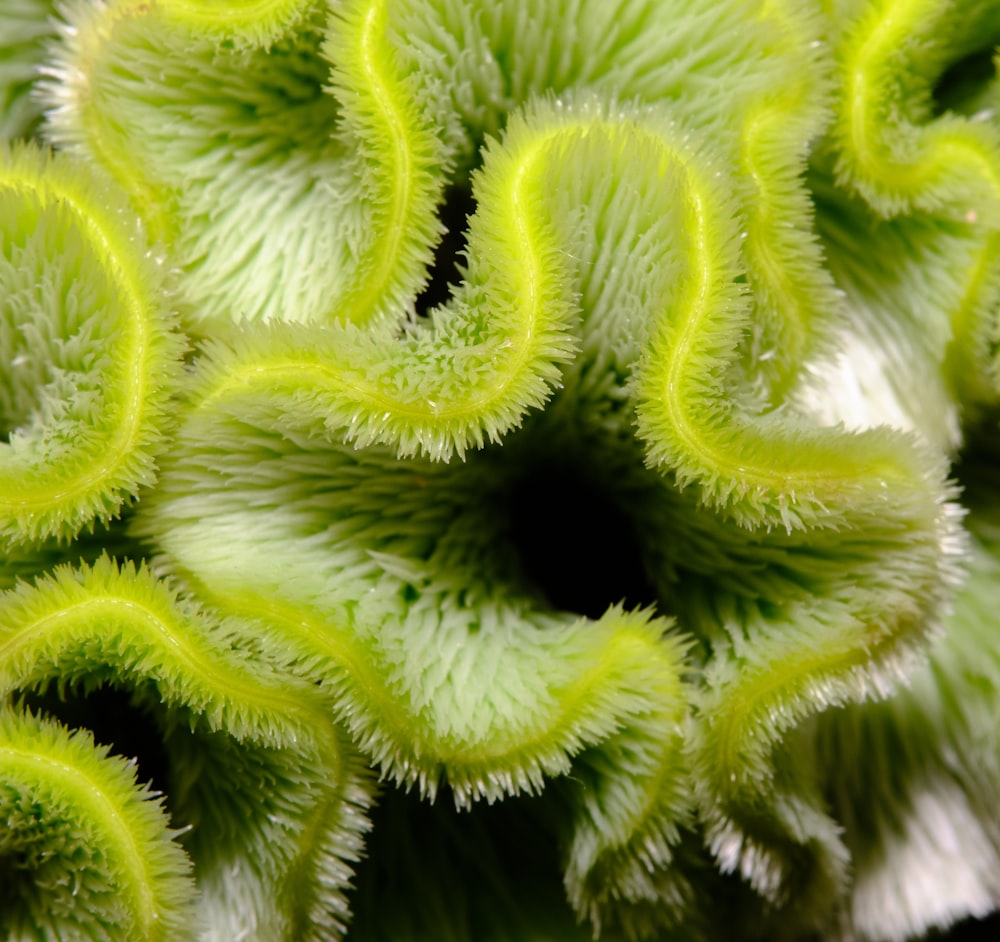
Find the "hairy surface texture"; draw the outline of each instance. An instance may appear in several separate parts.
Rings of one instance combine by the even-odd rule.
[[[0,8],[0,815],[0,924],[11,938],[264,940],[353,939],[905,939],[1000,906],[1000,649],[995,638],[1000,562],[995,476],[1000,276],[1000,89],[991,55],[1000,38],[1000,8],[990,0],[67,0],[18,0]]]

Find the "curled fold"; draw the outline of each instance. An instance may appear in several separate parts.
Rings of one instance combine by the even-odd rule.
[[[195,333],[222,333],[231,321],[342,322],[395,331],[411,311],[442,230],[435,214],[453,163],[466,174],[484,132],[502,127],[507,112],[534,94],[584,85],[624,99],[674,99],[697,123],[730,123],[728,108],[766,87],[775,37],[747,5],[727,0],[715,11],[685,2],[682,17],[653,0],[632,0],[620,10],[592,0],[570,14],[555,4],[528,11],[521,3],[434,4],[421,0],[354,0],[337,4],[316,0],[248,5],[222,2],[205,7],[177,0],[74,1],[65,6],[62,39],[48,68],[46,135],[54,144],[99,164],[123,183],[154,236],[167,244],[183,273],[178,294]],[[737,42],[715,38],[701,52],[689,52],[721,16],[741,25]],[[684,67],[704,83],[717,83],[718,95],[699,91],[692,103],[683,94],[691,83]],[[581,33],[565,66],[568,18]],[[607,46],[594,57],[594,42]]]
[[[0,923],[7,938],[45,938],[178,940],[189,938],[194,896],[189,862],[168,826],[161,800],[136,782],[134,766],[95,744],[87,732],[71,734],[55,723],[5,707],[0,710],[0,815],[5,823],[0,839],[0,854],[5,863]]]
[[[871,4],[856,14],[838,45],[838,97],[830,154],[838,183],[861,194],[873,213],[896,221],[912,255],[929,248],[937,259],[947,254],[953,261],[944,271],[935,263],[932,277],[921,275],[934,293],[922,299],[918,291],[904,295],[904,305],[927,306],[929,323],[942,318],[949,340],[944,372],[952,394],[969,410],[979,410],[997,401],[995,350],[1000,282],[1000,131],[986,110],[972,117],[952,110],[933,115],[928,103],[935,84],[948,68],[1000,39],[1000,13],[992,3],[972,2],[917,3],[889,2]]]
[[[236,645],[248,643],[181,602],[144,569],[117,566],[106,558],[81,569],[61,568],[32,587],[24,585],[0,597],[0,692],[9,697],[50,690],[59,698],[109,685],[131,691],[134,707],[149,714],[166,756],[168,806],[173,826],[186,829],[178,842],[193,862],[198,894],[184,893],[196,905],[184,927],[183,938],[230,939],[251,931],[282,939],[328,939],[341,937],[348,914],[344,893],[366,824],[370,786],[352,748],[330,722],[328,705],[313,690],[238,652]],[[178,849],[168,867],[160,851],[162,890],[171,900],[181,896],[189,865]],[[126,813],[144,792],[119,788],[108,801],[107,814]],[[99,902],[89,915],[81,899],[82,913],[68,914],[60,932],[75,918],[104,921]],[[118,878],[111,874],[106,885],[94,885],[98,896],[114,893]],[[133,938],[125,929],[116,937]]]
[[[27,238],[24,259],[72,258],[81,233],[108,232],[93,269],[139,298],[117,322],[108,366],[92,363],[85,340],[110,328],[71,313],[116,307],[73,300],[54,339],[17,327],[48,372],[18,381],[19,347],[1,378],[13,454],[29,429],[42,428],[46,474],[55,448],[99,448],[103,463],[71,462],[96,493],[74,508],[12,510],[6,538],[26,568],[143,489],[130,529],[177,595],[145,572],[101,561],[7,593],[0,672],[9,691],[122,683],[153,711],[171,763],[170,808],[194,865],[203,933],[338,937],[347,921],[344,891],[370,796],[362,764],[428,800],[447,790],[460,808],[541,795],[553,813],[563,888],[573,912],[596,933],[655,939],[712,925],[705,860],[746,882],[780,937],[841,927],[893,938],[996,900],[993,886],[924,910],[906,897],[882,924],[864,901],[888,884],[876,858],[886,848],[905,861],[916,815],[903,810],[900,844],[880,817],[870,844],[860,833],[856,783],[836,765],[857,748],[847,716],[879,726],[878,711],[945,624],[961,647],[968,607],[946,618],[967,565],[973,594],[986,598],[982,547],[966,540],[951,466],[969,419],[996,406],[1000,140],[989,116],[934,112],[935,82],[1000,28],[995,2],[636,0],[553,3],[375,0],[67,3],[45,86],[48,141],[116,178],[169,260],[172,297],[200,346],[183,378],[156,266],[132,275],[124,238],[81,193],[62,154],[48,168],[29,150],[11,156],[11,231]],[[554,603],[527,564],[510,519],[538,476],[556,467],[604,490],[635,531],[653,598],[582,615]],[[446,192],[468,195],[468,228],[450,297],[435,306],[422,300]],[[963,827],[986,812],[997,780],[993,742],[967,744],[985,767],[968,762]],[[940,770],[914,761],[909,810],[955,806]],[[155,487],[151,485],[167,392],[176,387],[176,416]],[[920,721],[916,735],[938,744],[964,735]],[[105,414],[134,423],[127,448]],[[24,266],[12,248],[5,272],[14,286]],[[537,540],[556,543],[541,507]],[[990,834],[979,858],[996,859]]]
[[[491,544],[508,539],[492,510],[501,507],[510,469],[481,460],[453,466],[420,461],[400,462],[384,452],[320,444],[293,425],[258,427],[235,424],[221,415],[163,479],[164,488],[134,525],[163,552],[163,561],[197,599],[228,615],[254,619],[266,651],[283,651],[293,670],[317,681],[335,695],[334,711],[383,775],[432,797],[446,785],[459,806],[543,789],[545,777],[568,775],[591,783],[570,798],[567,888],[580,913],[613,922],[615,909],[650,894],[650,873],[665,870],[688,805],[681,782],[680,727],[685,709],[682,648],[663,620],[614,608],[594,622],[547,609],[526,583],[514,560]],[[625,761],[632,771],[626,778],[613,773]],[[236,566],[231,548],[237,538],[242,549]],[[279,554],[285,563],[279,573],[272,564]],[[586,749],[588,757],[581,766],[573,759]],[[226,445],[212,455],[208,441]],[[194,492],[183,482],[200,481]]]
[[[50,108],[46,134],[57,144],[101,165],[123,183],[155,236],[165,242],[183,273],[178,289],[180,305],[195,332],[217,331],[235,321],[343,322],[397,327],[404,302],[421,287],[439,229],[434,211],[444,182],[436,170],[448,160],[427,116],[416,108],[411,80],[397,67],[385,36],[385,3],[336,5],[304,0],[249,5],[121,1],[102,4],[79,0],[67,6],[63,37],[46,91]]]
[[[0,151],[0,354],[6,366],[0,376],[0,416],[6,441],[0,443],[0,543],[8,549],[52,539],[65,541],[117,515],[137,492],[155,480],[155,456],[163,445],[167,399],[176,379],[183,342],[173,329],[161,266],[147,249],[139,222],[128,210],[118,190],[64,156],[49,157],[31,145]]]
[[[858,704],[822,715],[801,732],[798,746],[814,754],[823,789],[843,829],[855,871],[853,890],[842,906],[838,928],[843,938],[903,940],[970,915],[982,917],[995,910],[1000,900],[1000,837],[995,816],[1000,768],[996,696],[998,679],[996,611],[1000,571],[997,504],[993,488],[997,449],[991,444],[964,457],[961,466],[972,537],[967,577],[946,620],[946,630],[930,647],[928,661],[910,675],[907,687],[885,701]]]
[[[600,926],[607,900],[660,901],[663,914],[685,893],[638,875],[666,864],[687,810],[683,782],[688,775],[712,852],[776,904],[788,894],[812,920],[845,889],[846,855],[816,787],[793,769],[789,781],[775,779],[775,752],[791,727],[819,709],[887,689],[931,628],[954,580],[961,541],[943,463],[902,433],[810,428],[808,416],[754,414],[752,397],[740,412],[740,390],[722,385],[749,313],[739,288],[739,206],[704,144],[666,109],[638,109],[567,94],[561,102],[539,101],[513,117],[477,175],[465,296],[493,303],[438,312],[417,338],[367,340],[352,329],[247,331],[232,351],[216,344],[201,365],[163,482],[139,514],[137,529],[193,594],[228,614],[254,615],[279,634],[297,669],[330,685],[353,735],[385,773],[432,794],[442,778],[461,802],[541,787],[542,775],[566,774],[571,756],[589,746],[602,774],[583,803],[566,864],[567,889],[576,909]],[[656,514],[657,554],[678,579],[715,578],[716,599],[667,597],[712,645],[701,691],[680,684],[678,660],[620,611],[588,624],[539,607],[489,514],[524,454],[556,454],[560,449],[615,465],[651,502],[636,513]],[[613,289],[580,310],[561,392],[498,452],[468,448],[501,437],[489,410],[516,385],[508,371],[538,372],[504,320],[575,308],[568,286],[594,291],[606,257],[627,248],[660,260],[659,274],[633,289],[625,318]],[[393,457],[381,443],[439,458],[457,450],[467,461],[456,466]],[[618,798],[646,779],[658,785],[646,798]],[[685,711],[694,707],[683,758],[679,746]],[[537,303],[543,291],[522,284],[549,286],[560,305]],[[633,407],[647,454],[630,437]],[[496,274],[478,287],[481,256]],[[292,575],[273,571],[277,556],[289,563]],[[486,429],[466,432],[453,415]],[[508,262],[503,239],[522,254]],[[551,185],[556,170],[573,184]],[[487,206],[510,207],[494,220]],[[589,850],[599,833],[608,849]],[[608,759],[624,748],[633,761]]]

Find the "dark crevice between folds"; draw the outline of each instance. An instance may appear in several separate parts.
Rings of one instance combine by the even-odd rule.
[[[26,691],[22,698],[25,707],[35,714],[43,714],[61,723],[71,730],[86,729],[93,735],[95,743],[108,747],[111,753],[129,761],[136,760],[136,779],[141,784],[149,784],[152,790],[169,798],[170,773],[167,753],[163,743],[163,731],[159,729],[151,710],[137,692],[106,685],[85,692],[80,688],[68,687],[62,692],[50,684],[44,691]]]
[[[965,114],[975,113],[981,106],[981,95],[996,78],[994,59],[995,50],[993,46],[989,46],[964,57],[944,71],[933,89],[933,105],[935,117],[949,111]]]
[[[961,488],[963,504],[968,512],[965,521],[966,527],[975,530],[984,528],[995,535],[1000,525],[1000,508],[994,496],[1000,486],[1000,446],[995,431],[1000,423],[1000,409],[994,408],[986,410],[963,430],[965,442],[952,467],[951,475]]]
[[[646,576],[633,521],[612,501],[606,489],[582,475],[570,462],[554,457],[540,457],[525,475],[514,480],[507,495],[509,533],[526,578],[554,609],[571,612],[593,619],[600,618],[612,604],[623,603],[628,610],[656,605],[656,595]]]
[[[373,814],[374,826],[357,873],[350,903],[354,915],[349,939],[353,942],[398,942],[402,940],[478,940],[482,942],[521,942],[555,938],[583,942],[593,936],[588,926],[578,924],[566,900],[561,877],[558,840],[552,829],[554,807],[544,796],[510,798],[492,805],[481,802],[468,811],[457,811],[446,793],[432,805],[395,789],[384,794]]]
[[[467,243],[467,220],[476,210],[470,184],[454,184],[447,188],[444,201],[439,210],[439,218],[446,230],[437,247],[427,283],[415,301],[415,309],[418,316],[425,317],[431,309],[449,301],[453,285],[462,279],[462,264]]]

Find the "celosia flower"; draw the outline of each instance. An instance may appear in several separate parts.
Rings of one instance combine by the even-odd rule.
[[[1000,647],[992,639],[1000,582],[993,469],[1000,246],[1000,145],[990,51],[1000,38],[1000,6],[985,0],[262,0],[16,0],[0,15],[0,395],[0,535],[5,553],[0,575],[0,923],[13,938],[175,939],[908,938],[1000,904]]]

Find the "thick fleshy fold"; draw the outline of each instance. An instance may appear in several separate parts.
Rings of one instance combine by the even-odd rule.
[[[359,850],[371,788],[355,754],[329,718],[329,705],[311,689],[238,652],[248,642],[229,626],[213,624],[142,570],[101,559],[92,567],[56,570],[54,575],[0,596],[0,692],[9,699],[49,693],[40,702],[59,710],[58,702],[108,686],[130,692],[131,709],[148,716],[165,758],[164,784],[173,827],[183,829],[169,864],[161,850],[150,864],[158,869],[127,909],[122,925],[82,898],[79,916],[95,922],[87,931],[95,938],[155,938],[157,915],[150,900],[162,894],[175,905],[195,905],[189,916],[162,930],[179,939],[193,932],[221,940],[254,931],[275,938],[336,938],[343,928],[347,911],[343,893]],[[61,787],[54,778],[41,805],[73,803],[73,771],[54,753],[60,734],[52,733],[31,750],[31,736],[21,734],[19,752],[3,756],[0,766],[10,777],[11,801],[32,801],[32,780],[15,777],[21,767],[56,768],[66,778]],[[115,871],[94,877],[93,893],[113,896],[123,890],[147,852],[133,849],[131,860],[105,842],[138,842],[150,826],[126,821],[79,840],[101,859],[118,860]],[[48,897],[42,875],[26,863],[19,880],[38,882],[33,902],[15,915],[28,932],[46,934]],[[62,853],[57,833],[46,846],[44,830],[24,837],[34,842],[31,860]],[[119,802],[135,802],[127,788],[119,787],[102,805],[111,816]],[[180,890],[191,866],[180,847],[191,857],[199,893]],[[68,849],[61,865],[72,879],[75,853]],[[52,922],[52,932],[65,932],[74,916]],[[77,810],[79,830],[85,831],[91,815]],[[68,827],[74,812],[66,809]]]
[[[724,897],[748,934],[791,939],[813,932],[896,940],[996,906],[1000,832],[990,816],[1000,779],[991,729],[998,680],[979,647],[989,648],[996,545],[984,458],[969,447],[995,435],[1000,173],[997,79],[984,77],[985,47],[1000,40],[998,8],[985,0],[586,0],[531,4],[513,0],[69,1],[44,29],[40,4],[0,13],[15,70],[0,73],[1,134],[28,134],[44,105],[43,140],[0,155],[0,513],[0,670],[10,728],[45,749],[91,747],[35,715],[110,684],[149,714],[166,758],[165,806],[177,836],[165,897],[195,915],[202,938],[337,938],[349,932],[349,888],[376,773],[389,791],[381,826],[456,829],[448,859],[477,858],[464,877],[510,886],[480,804],[511,807],[511,826],[557,846],[543,866],[565,902],[550,931],[574,935],[573,918],[600,938],[712,938],[724,932],[713,900]],[[361,938],[424,931],[378,914],[369,899],[417,854],[411,839],[373,841],[375,859],[361,878]],[[922,899],[923,853],[948,861],[944,832],[974,833],[962,886]],[[581,571],[550,582],[561,561],[586,555],[628,569],[626,587],[585,605]],[[481,899],[440,922],[442,934],[520,934]],[[429,887],[411,910],[417,923],[447,898]],[[19,802],[36,787],[1,757]],[[460,813],[411,810],[447,795]],[[524,904],[535,915],[554,892],[537,887]],[[94,768],[116,767],[98,748]]]
[[[6,365],[0,381],[0,416],[6,441],[0,446],[0,540],[7,551],[51,539],[65,541],[118,515],[139,490],[155,481],[155,456],[163,446],[168,419],[166,406],[177,377],[184,341],[174,329],[162,268],[146,245],[140,221],[128,209],[121,193],[109,182],[60,154],[51,158],[29,144],[0,152],[0,352]]]

